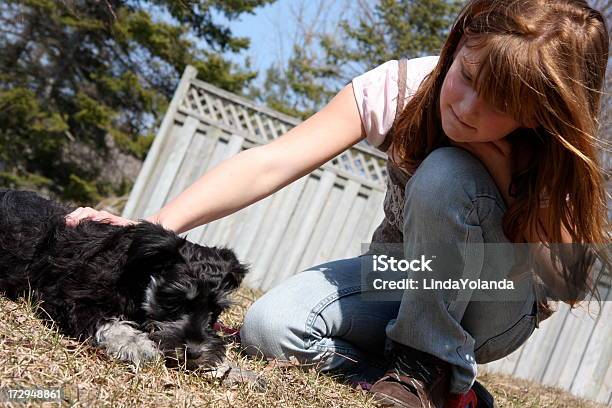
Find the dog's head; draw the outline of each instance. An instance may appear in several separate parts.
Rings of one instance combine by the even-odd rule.
[[[148,276],[141,307],[143,316],[142,327],[165,354],[169,363],[176,362],[184,363],[189,367],[211,366],[220,361],[224,353],[224,348],[221,340],[212,327],[223,310],[231,304],[229,297],[230,293],[239,286],[248,269],[247,265],[241,263],[230,249],[197,245],[155,224],[144,222],[131,226],[133,238],[127,255],[126,272],[128,276]]]

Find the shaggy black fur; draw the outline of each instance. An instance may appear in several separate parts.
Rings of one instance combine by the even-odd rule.
[[[65,334],[84,340],[88,338],[116,358],[137,363],[164,356],[170,365],[180,363],[192,368],[218,364],[224,355],[224,343],[212,328],[221,312],[231,304],[227,296],[238,287],[248,269],[248,265],[240,263],[231,249],[196,245],[158,225],[146,222],[123,227],[85,220],[75,227],[66,227],[64,216],[71,210],[31,192],[0,189],[0,291],[13,300],[31,292],[34,301],[42,301],[42,307]]]

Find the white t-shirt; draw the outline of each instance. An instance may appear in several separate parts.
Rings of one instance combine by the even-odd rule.
[[[397,108],[399,64],[397,60],[390,60],[352,79],[354,95],[366,134],[366,140],[375,147],[379,146],[383,143],[385,136],[393,124]],[[429,73],[434,69],[438,61],[439,56],[427,56],[408,60],[406,74],[406,99],[414,94],[425,77]]]

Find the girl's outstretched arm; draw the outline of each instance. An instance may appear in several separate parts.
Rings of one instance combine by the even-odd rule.
[[[321,110],[277,139],[267,144],[246,150],[220,163],[203,175],[189,187],[157,212],[147,218],[148,221],[160,223],[167,228],[180,233],[231,214],[270,195],[294,181],[308,174],[364,138],[361,121],[352,88],[352,84],[348,84]]]
[[[157,212],[146,218],[147,221],[159,223],[177,233],[181,233],[231,214],[270,195],[294,181],[308,174],[366,137],[353,92],[352,83],[349,83],[322,109],[277,139],[267,144],[246,150],[220,163],[204,174],[189,187]],[[66,224],[73,227],[85,218],[117,225],[128,225],[136,222],[104,211],[98,211],[88,207],[80,207],[66,217]]]
[[[157,212],[146,218],[147,221],[160,223],[167,228],[181,233],[233,213],[272,194],[288,184],[310,173],[339,154],[365,138],[365,134],[353,92],[353,86],[350,82],[322,109],[300,124],[270,143],[243,151],[218,164],[203,175],[184,191]],[[66,224],[73,227],[85,218],[116,225],[125,225],[134,223],[134,221],[103,211],[97,211],[88,207],[80,207],[66,217]]]

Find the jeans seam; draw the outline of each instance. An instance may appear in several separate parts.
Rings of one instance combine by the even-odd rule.
[[[462,344],[456,348],[455,352],[456,352],[460,359],[470,366],[473,366],[473,364],[465,359],[463,351],[464,348],[468,342],[468,335],[466,330],[464,328],[463,333],[464,340]],[[464,224],[468,225],[468,221],[470,217],[477,207],[476,201],[480,198],[484,197],[491,198],[496,201],[493,197],[485,194],[479,194],[474,197],[471,201],[472,205],[464,220],[462,220]],[[468,244],[470,240],[470,229],[467,229],[464,241],[464,245]],[[478,217],[478,227],[481,228],[481,221]],[[447,304],[447,313],[449,308],[452,303],[452,301]],[[475,361],[475,353],[473,357]]]
[[[533,315],[526,313],[528,314],[524,314],[518,319],[508,328],[504,330],[500,333],[493,336],[482,342],[482,344],[477,348],[475,348],[475,351],[480,349],[488,343],[495,339],[498,339],[506,334],[512,330],[518,325],[525,321],[526,316],[527,317],[534,317]]]
[[[496,206],[500,209],[502,213],[505,211],[505,204],[503,205],[500,204],[498,198],[485,193],[480,193],[475,195],[473,199],[471,199],[471,201],[473,205],[477,205],[476,202],[481,198],[487,198],[493,201]],[[489,211],[489,213],[482,219],[479,218],[479,221],[483,221],[487,218],[491,211]]]
[[[308,349],[313,346],[308,342],[314,338],[313,331],[314,322],[317,317],[325,307],[344,296],[351,294],[360,292],[362,288],[360,284],[359,286],[352,286],[338,290],[337,292],[332,293],[324,298],[315,305],[310,312],[306,321],[304,335],[302,339],[304,344],[304,349]]]

